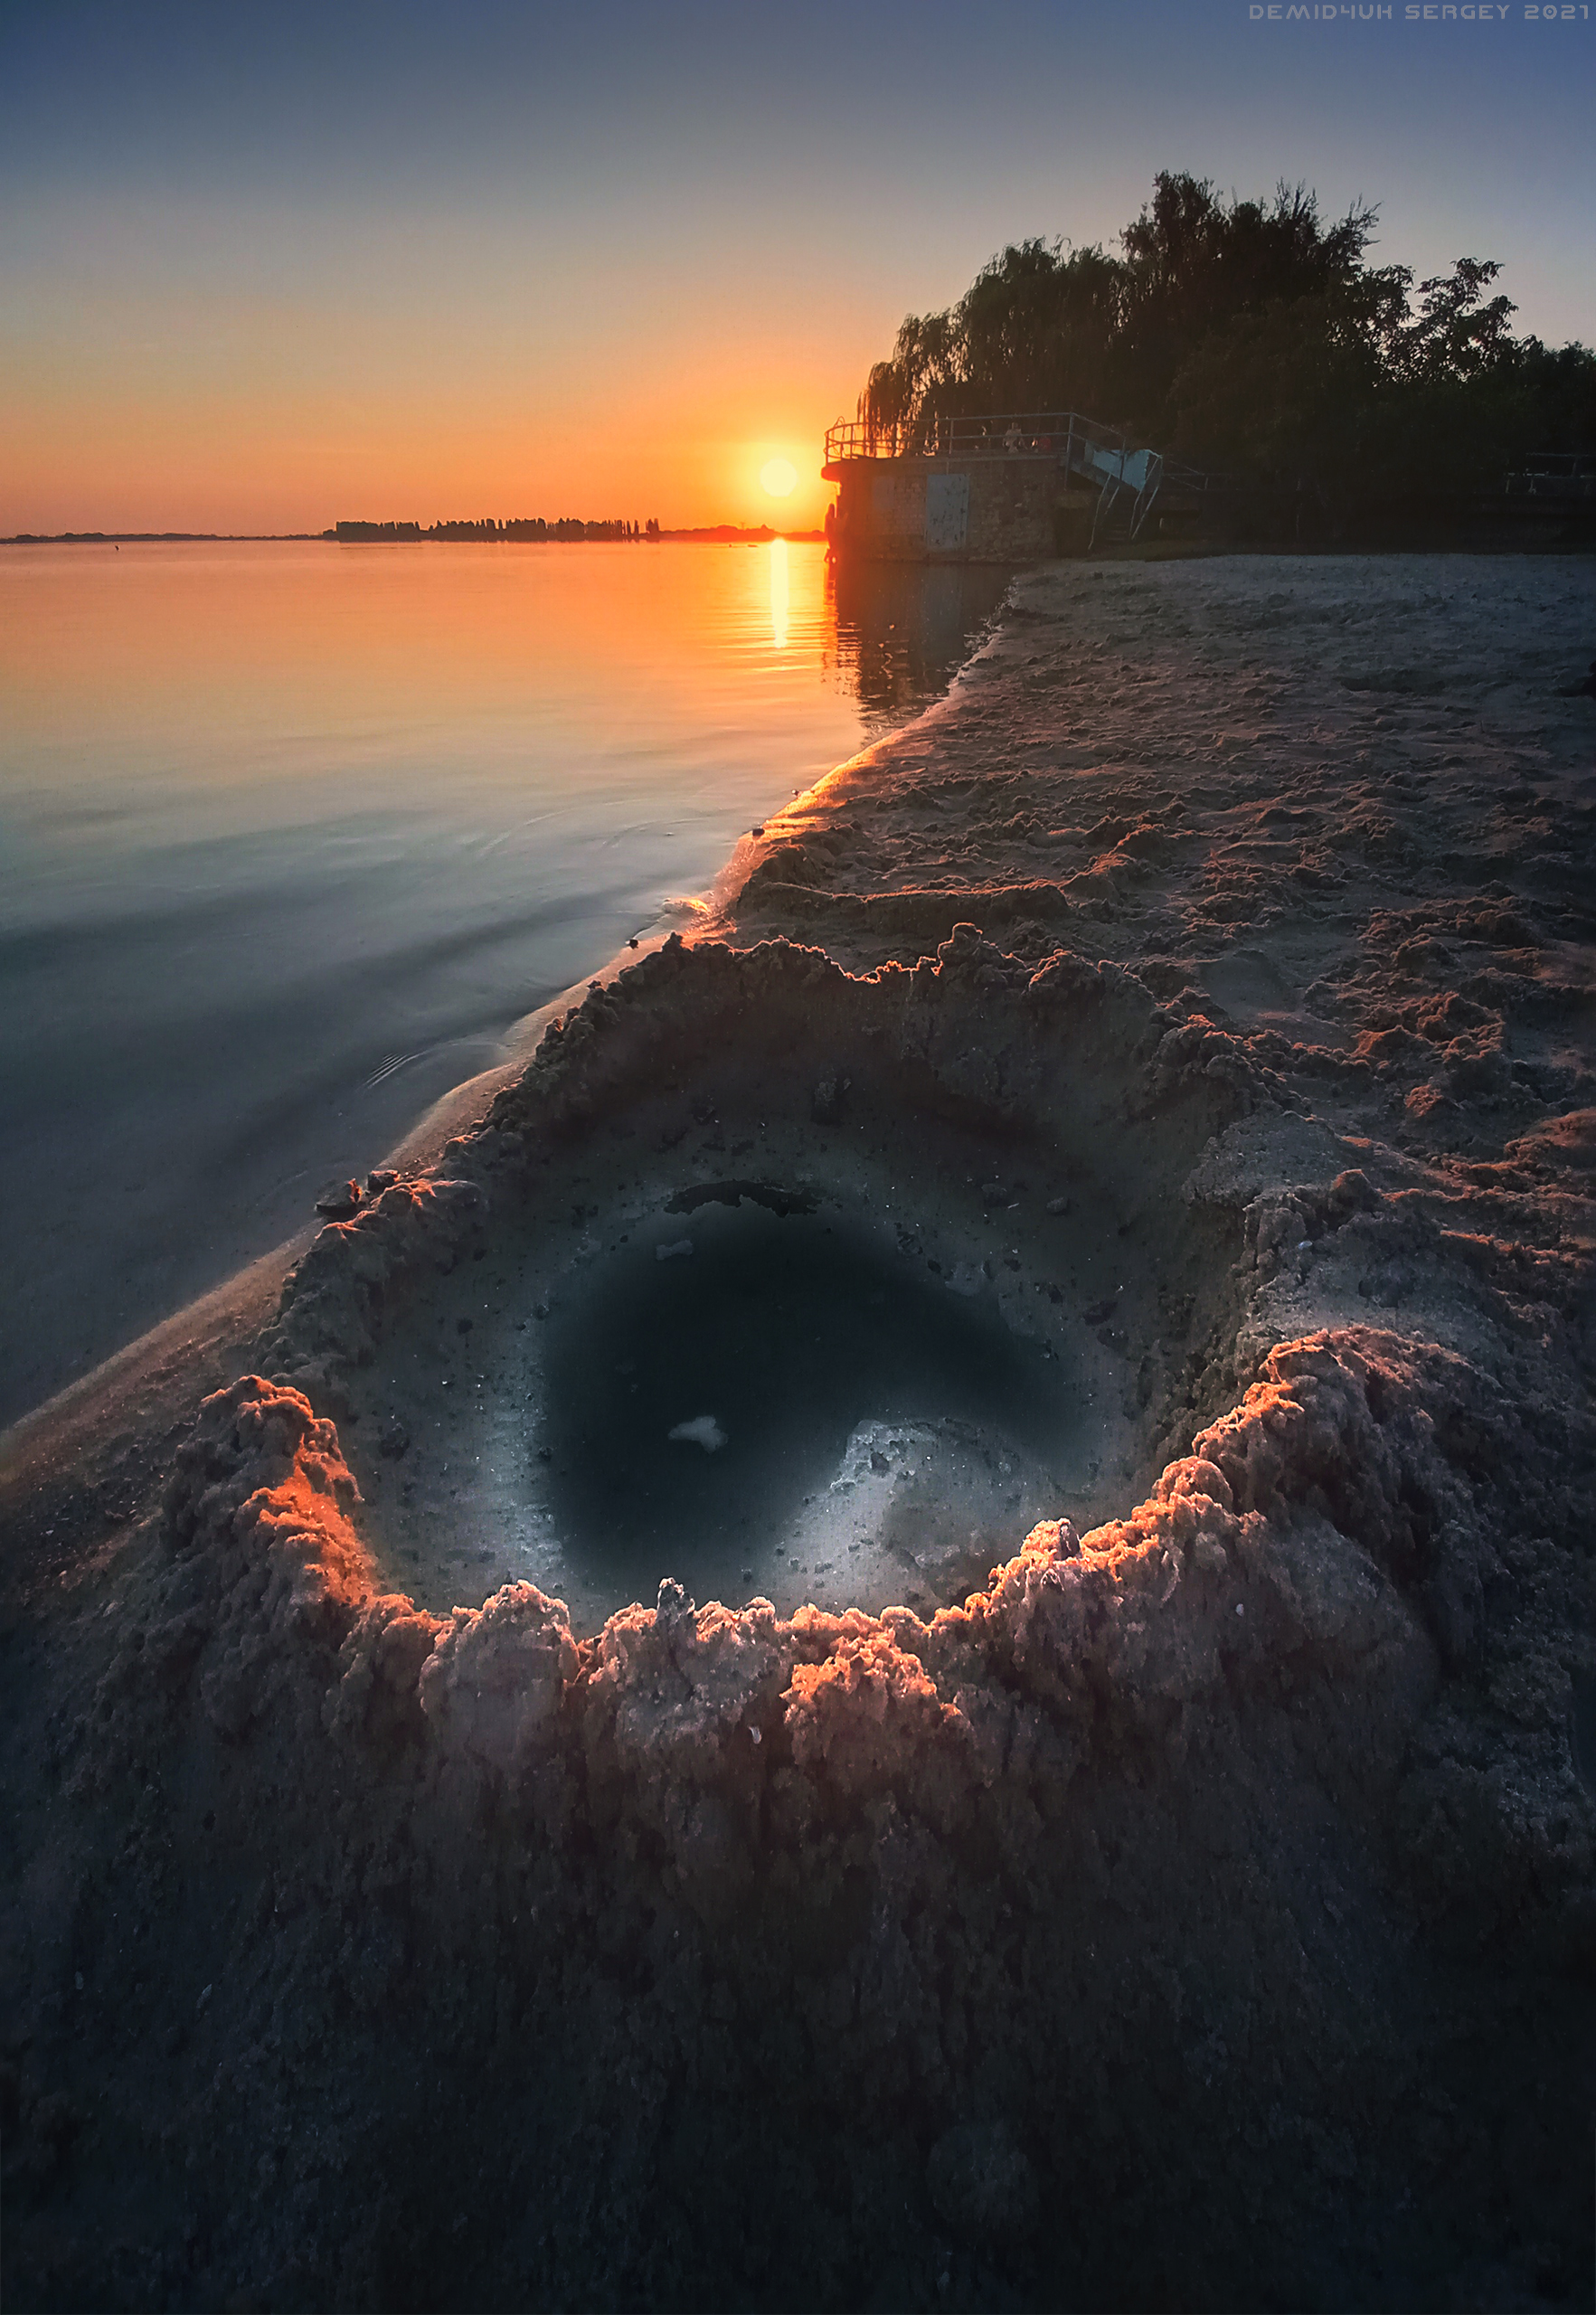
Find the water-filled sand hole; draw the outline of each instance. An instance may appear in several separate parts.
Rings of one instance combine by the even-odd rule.
[[[968,1569],[971,1583],[986,1573],[986,1532],[1017,1517],[1041,1517],[1079,1451],[1079,1413],[1051,1346],[1011,1334],[984,1290],[961,1293],[835,1205],[775,1212],[757,1195],[703,1201],[688,1217],[657,1217],[594,1268],[586,1293],[552,1318],[543,1428],[553,1520],[572,1558],[637,1597],[671,1572],[704,1595],[737,1600],[755,1585],[769,1596],[805,1584],[849,1598]]]
[[[1224,1257],[1176,1193],[1199,1129],[1102,1132],[1105,1109],[1123,1108],[1125,1040],[1108,1082],[1057,1074],[1058,1115],[955,1101],[925,1072],[884,1068],[878,1046],[845,1070],[833,1035],[819,1055],[730,1050],[662,1085],[647,1078],[493,1177],[485,1214],[445,1263],[422,1263],[386,1306],[373,1359],[350,1377],[341,1435],[366,1500],[364,1531],[391,1582],[434,1610],[470,1603],[518,1579],[565,1601],[580,1630],[675,1578],[697,1600],[928,1609],[979,1585],[1039,1519],[1069,1517],[1081,1528],[1126,1505],[1161,1466],[1172,1408],[1189,1389]]]

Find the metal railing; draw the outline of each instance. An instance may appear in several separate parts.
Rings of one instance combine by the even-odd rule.
[[[1073,411],[1006,412],[959,417],[926,417],[899,423],[883,424],[869,420],[838,421],[826,431],[826,460],[828,465],[867,459],[959,456],[962,458],[1064,457],[1073,449],[1089,446],[1117,458],[1134,456],[1134,446],[1124,433]]]
[[[1578,453],[1541,453],[1526,458],[1521,469],[1506,477],[1506,495],[1539,497],[1564,502],[1596,500],[1596,458]]]

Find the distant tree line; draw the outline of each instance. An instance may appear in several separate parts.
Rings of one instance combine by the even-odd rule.
[[[1003,249],[949,309],[903,320],[891,359],[873,366],[857,407],[867,427],[928,430],[935,418],[1007,411],[1082,411],[1171,455],[1268,491],[1308,492],[1339,510],[1494,487],[1524,458],[1545,451],[1596,452],[1596,354],[1578,342],[1554,348],[1512,331],[1513,303],[1494,287],[1501,269],[1494,261],[1460,258],[1448,274],[1416,281],[1412,267],[1368,263],[1378,211],[1361,204],[1327,223],[1312,192],[1281,184],[1271,199],[1224,198],[1210,182],[1163,172],[1149,201],[1112,250],[1034,238]]]
[[[20,533],[0,540],[1,544],[59,543],[210,543],[219,540],[223,534],[166,532],[122,533],[109,534],[99,530],[47,534]]]
[[[640,538],[658,539],[660,525],[653,517],[644,525],[623,520],[584,521],[567,517],[551,523],[543,518],[524,518],[439,521],[427,527],[414,522],[338,520],[331,535],[346,542],[431,540],[454,541],[635,541]]]

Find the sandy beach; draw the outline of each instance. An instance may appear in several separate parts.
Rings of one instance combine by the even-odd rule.
[[[260,1272],[13,1436],[6,1466],[5,2294],[12,2306],[1576,2306],[1591,2298],[1589,2065],[1596,1965],[1592,903],[1596,706],[1572,694],[1596,638],[1596,569],[1583,557],[1242,557],[1051,566],[1028,575],[952,693],[747,838],[696,926],[607,978],[312,1240],[286,1280]]]

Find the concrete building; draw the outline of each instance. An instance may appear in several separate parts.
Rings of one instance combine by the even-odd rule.
[[[858,560],[1018,563],[1088,552],[1093,544],[1140,535],[1157,506],[1159,528],[1167,515],[1185,520],[1188,503],[1207,481],[1078,413],[1014,413],[927,421],[903,430],[840,422],[827,432],[824,476],[840,487],[830,531],[837,551]]]

